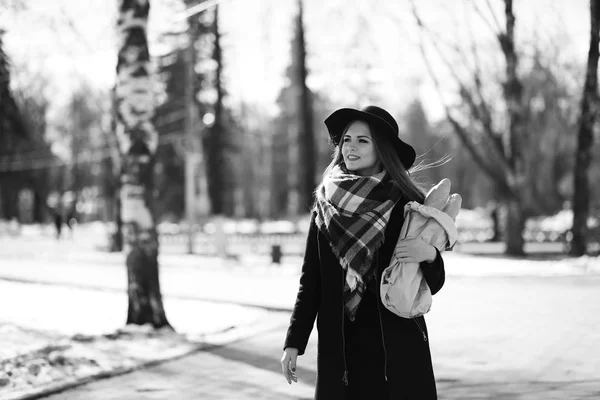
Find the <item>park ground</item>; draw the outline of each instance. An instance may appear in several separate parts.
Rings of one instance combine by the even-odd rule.
[[[281,348],[298,284],[300,257],[284,257],[282,265],[271,264],[267,255],[249,253],[230,259],[185,254],[176,244],[161,247],[161,282],[167,316],[177,333],[122,329],[126,311],[126,274],[122,254],[98,252],[99,236],[81,229],[72,237],[57,242],[50,234],[39,233],[0,237],[0,399],[28,399],[45,397],[51,399],[312,399],[316,374],[316,341],[313,333],[307,354],[299,359],[298,372],[300,383],[289,386],[280,373]],[[526,260],[508,259],[495,254],[474,255],[457,252],[446,254],[447,284],[434,299],[433,308],[427,316],[433,358],[440,399],[600,399],[600,258],[585,257],[576,259],[545,255]]]

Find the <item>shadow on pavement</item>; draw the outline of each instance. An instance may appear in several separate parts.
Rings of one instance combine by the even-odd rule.
[[[206,351],[223,358],[233,361],[241,362],[252,366],[258,368],[270,371],[281,375],[282,383],[285,378],[283,377],[280,362],[280,360],[268,355],[259,354],[255,351],[242,349],[229,345],[224,347],[218,347],[206,350]],[[297,369],[297,374],[303,383],[313,386],[316,384],[316,371],[298,366]]]

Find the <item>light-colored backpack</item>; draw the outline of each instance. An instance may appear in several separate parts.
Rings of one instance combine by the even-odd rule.
[[[410,202],[405,205],[404,212],[405,220],[398,240],[420,237],[428,243],[437,248],[440,252],[451,249],[457,241],[458,233],[454,222],[461,206],[462,200],[459,194],[450,194],[451,183],[448,178],[443,179],[427,193],[424,203]],[[418,263],[399,262],[393,257],[390,265],[383,271],[380,288],[380,294],[382,302],[390,311],[404,318],[414,318],[425,314],[430,310],[432,302],[432,295]]]

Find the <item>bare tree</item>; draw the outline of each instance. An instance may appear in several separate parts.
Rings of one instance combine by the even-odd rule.
[[[11,85],[11,74],[10,61],[4,49],[3,36],[5,31],[0,28],[0,160],[0,164],[4,164],[5,161],[11,162],[22,149],[23,144],[31,140],[31,134],[28,130],[12,92]],[[3,183],[0,186],[0,209],[1,217],[7,219],[18,218],[18,195],[22,185],[23,176],[21,171],[11,171],[0,167],[0,181]]]
[[[506,121],[504,129],[498,129],[498,124],[494,124],[492,107],[484,95],[484,81],[476,47],[473,46],[472,64],[474,64],[470,84],[465,83],[458,75],[452,62],[443,56],[439,43],[445,39],[435,36],[432,43],[458,83],[460,97],[469,115],[468,119],[476,122],[476,134],[473,134],[473,124],[469,125],[456,116],[454,111],[448,104],[444,104],[447,119],[475,162],[481,169],[495,184],[507,211],[505,223],[506,229],[505,241],[507,254],[522,255],[524,243],[523,232],[527,215],[527,206],[533,203],[533,192],[528,185],[527,166],[524,152],[529,143],[529,134],[527,128],[527,106],[523,98],[523,84],[517,72],[519,58],[515,49],[515,19],[512,0],[504,0],[504,9],[505,23],[504,28],[494,15],[493,22],[485,20],[494,32],[505,62],[505,67],[502,82],[502,90],[505,106],[504,117]],[[440,83],[427,56],[423,43],[421,41],[421,52],[436,87],[441,94]],[[414,15],[423,35],[428,34],[432,35],[421,18],[413,1],[412,3]],[[467,58],[460,48],[452,49]],[[476,3],[472,2],[477,11],[484,18]],[[491,4],[487,3],[493,16]]]
[[[149,323],[156,328],[165,326],[170,327],[164,310],[159,282],[158,255],[158,240],[154,215],[153,181],[154,177],[153,166],[158,143],[158,135],[153,125],[154,102],[150,72],[150,60],[147,37],[147,28],[150,0],[119,0],[117,27],[119,48],[117,68],[116,99],[116,132],[121,158],[121,211],[128,277],[128,289],[129,305],[126,323],[142,325]]]
[[[600,0],[590,0],[590,45],[588,55],[587,70],[581,103],[581,109],[578,140],[575,158],[573,203],[573,217],[571,254],[578,256],[585,255],[587,248],[586,238],[587,226],[587,220],[589,215],[590,193],[588,172],[592,156],[593,132],[598,110],[598,68],[600,33]]]
[[[298,136],[300,151],[300,159],[301,161],[297,167],[299,175],[299,213],[305,213],[309,211],[313,201],[313,192],[315,188],[315,151],[313,121],[312,96],[310,91],[306,83],[308,72],[306,62],[306,48],[303,15],[303,0],[297,0],[298,8],[298,13],[296,17],[296,29],[294,42],[293,44],[296,67],[296,79],[298,94],[298,117],[299,129]]]
[[[211,57],[214,62],[214,70],[210,71],[210,90],[215,92],[215,99],[209,106],[214,111],[214,124],[207,129],[206,148],[208,183],[208,188],[211,205],[211,209],[214,214],[232,214],[232,203],[230,193],[232,189],[228,183],[229,177],[227,161],[227,129],[223,104],[225,93],[222,80],[223,60],[221,42],[221,33],[219,25],[219,5],[214,7],[213,19],[210,28],[212,39],[212,52]]]

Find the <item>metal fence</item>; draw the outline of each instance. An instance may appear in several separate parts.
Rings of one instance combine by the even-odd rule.
[[[262,254],[270,254],[273,250],[273,246],[279,246],[286,255],[303,255],[307,235],[304,231],[294,233],[274,233],[266,234],[262,233],[248,234],[235,233],[226,235],[227,241],[227,248],[233,253],[250,252]],[[548,231],[536,229],[524,230],[524,238],[527,243],[562,243],[567,248],[571,236],[569,231],[564,232]],[[489,242],[493,236],[493,230],[485,228],[459,229],[459,243],[482,243]],[[198,253],[215,253],[213,235],[197,232],[194,237],[194,247]],[[188,240],[187,234],[181,233],[164,233],[160,235],[161,245],[185,244]],[[591,243],[596,244],[600,243],[600,232],[591,232]]]

